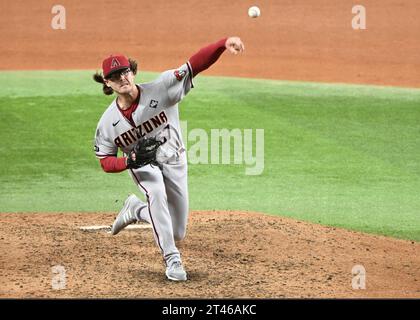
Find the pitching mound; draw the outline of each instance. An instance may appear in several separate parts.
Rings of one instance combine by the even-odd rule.
[[[191,212],[187,237],[180,247],[190,280],[182,283],[171,282],[165,278],[163,261],[152,236],[152,230],[144,225],[134,226],[115,236],[109,235],[107,228],[114,219],[114,213],[68,213],[62,214],[41,213],[0,214],[0,298],[21,297],[123,298],[176,298],[180,297],[215,298],[347,297],[420,297],[420,243],[364,234],[282,218],[253,213],[225,212]],[[353,289],[352,284],[356,284],[352,270],[355,265],[362,265],[365,269],[366,289]],[[99,225],[97,229],[79,229]],[[63,274],[60,282],[56,279]]]

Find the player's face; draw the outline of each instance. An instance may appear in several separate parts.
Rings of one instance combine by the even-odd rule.
[[[106,85],[112,88],[116,93],[120,94],[129,93],[134,87],[135,86],[134,81],[134,76],[133,72],[129,69],[125,69],[120,72],[117,72],[113,74],[107,79],[105,81]]]

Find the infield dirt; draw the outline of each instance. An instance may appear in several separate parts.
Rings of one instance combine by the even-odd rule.
[[[111,53],[123,53],[139,61],[139,70],[158,71],[175,68],[182,64],[202,46],[226,36],[237,35],[243,39],[246,49],[245,55],[235,57],[227,54],[204,74],[294,80],[380,84],[413,87],[420,87],[420,21],[418,17],[420,2],[416,0],[363,0],[366,10],[366,30],[353,30],[352,25],[354,0],[312,2],[305,0],[257,1],[262,13],[258,19],[248,18],[247,11],[251,3],[244,1],[226,1],[220,0],[204,1],[186,0],[169,2],[165,0],[146,1],[130,0],[119,2],[106,0],[76,1],[61,1],[66,11],[66,30],[55,30],[50,26],[54,16],[51,11],[56,2],[51,0],[40,1],[28,0],[5,2],[0,13],[0,27],[3,43],[7,45],[0,52],[0,70],[29,69],[100,69],[102,60]]]
[[[173,283],[166,279],[161,255],[154,241],[151,229],[125,230],[114,237],[104,231],[81,231],[79,227],[93,225],[111,225],[116,214],[104,213],[24,213],[0,215],[0,284],[0,297],[11,297],[132,298],[272,298],[394,297],[420,297],[420,243],[389,238],[316,225],[296,220],[249,212],[191,212],[187,238],[180,245],[189,279],[186,283]],[[351,271],[355,265],[363,265],[366,271],[366,289],[354,289],[352,283],[354,276]],[[66,269],[66,285],[64,290],[54,290],[52,284],[55,275],[51,268],[58,264]]]

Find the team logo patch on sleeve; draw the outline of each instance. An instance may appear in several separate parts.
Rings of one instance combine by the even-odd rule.
[[[174,73],[175,76],[178,81],[180,81],[185,77],[186,73],[186,71],[184,70],[175,70]]]

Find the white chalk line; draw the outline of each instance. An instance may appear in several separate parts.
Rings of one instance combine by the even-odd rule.
[[[83,226],[79,227],[80,230],[85,231],[99,231],[104,230],[110,232],[111,228],[111,226],[109,225],[93,225],[91,226]],[[124,230],[133,230],[144,229],[148,229],[152,228],[151,224],[133,224],[124,228]]]

